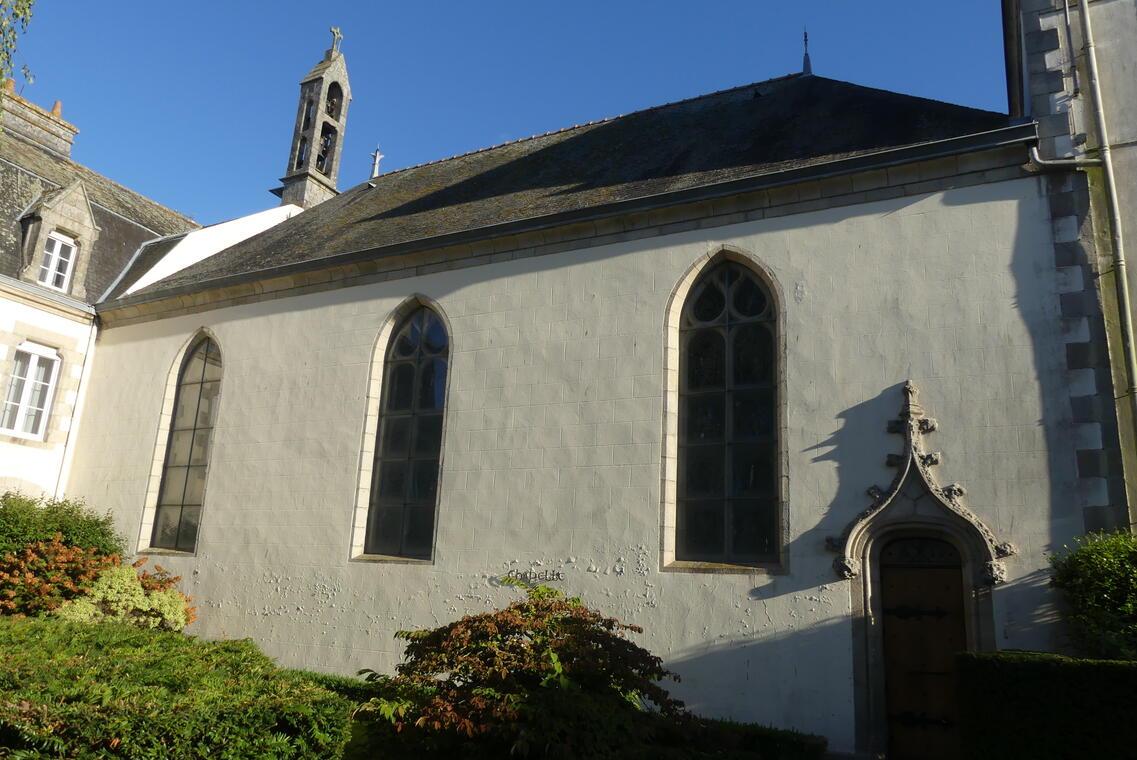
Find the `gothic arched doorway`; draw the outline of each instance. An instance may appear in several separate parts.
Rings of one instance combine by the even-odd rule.
[[[968,648],[966,629],[962,564],[959,550],[949,542],[938,538],[912,537],[892,540],[882,548],[879,560],[883,655],[889,760],[947,760],[959,757],[959,741],[956,726],[956,683],[953,655]]]
[[[1015,553],[1012,545],[999,541],[981,519],[961,502],[966,492],[959,484],[940,485],[930,469],[940,464],[942,454],[926,450],[922,439],[938,427],[917,402],[917,388],[910,381],[903,386],[905,400],[898,419],[890,421],[888,430],[905,436],[904,453],[888,455],[886,462],[899,470],[887,490],[874,486],[868,490],[873,502],[847,525],[841,536],[828,539],[829,547],[838,553],[833,566],[840,576],[849,580],[854,617],[853,645],[857,750],[867,755],[887,754],[888,759],[958,757],[955,721],[954,653],[964,650],[981,651],[995,649],[991,588],[1006,578],[1003,559]]]

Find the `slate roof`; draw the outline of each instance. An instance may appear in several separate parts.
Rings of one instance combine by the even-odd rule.
[[[271,275],[273,269],[318,266],[319,261],[343,254],[364,252],[470,230],[590,208],[829,162],[837,159],[1009,127],[1008,116],[798,73],[595,122],[385,174],[131,295],[129,302],[151,300],[176,290],[194,289],[231,280]]]
[[[141,195],[74,161],[40,147],[13,131],[6,131],[0,138],[0,158],[37,175],[62,188],[68,186],[77,179],[84,182],[90,200],[161,235],[173,234],[198,227],[192,220]]]

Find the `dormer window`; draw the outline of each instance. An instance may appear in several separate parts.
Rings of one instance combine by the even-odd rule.
[[[48,237],[38,276],[38,282],[44,286],[64,292],[68,290],[75,261],[76,241],[58,232],[51,232]]]

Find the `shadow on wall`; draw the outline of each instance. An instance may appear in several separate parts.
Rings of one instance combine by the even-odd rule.
[[[1022,455],[1045,457],[1050,511],[1043,517],[1049,525],[1049,546],[1032,548],[1053,551],[1088,528],[1079,501],[1080,493],[1074,450],[1079,432],[1072,416],[1070,395],[1098,392],[1092,380],[1086,389],[1075,391],[1068,367],[1066,335],[1067,330],[1084,330],[1090,335],[1102,335],[1101,314],[1086,313],[1084,320],[1064,318],[1058,280],[1054,237],[1058,231],[1047,209],[1032,206],[1047,203],[1045,193],[1053,189],[1052,179],[1040,178],[1039,195],[1026,200],[1016,190],[1016,182],[988,185],[989,202],[1014,202],[1019,216],[1014,230],[1013,251],[1009,269],[1015,286],[1011,306],[1025,327],[1031,343],[1021,347],[1006,340],[994,348],[1011,353],[1026,347],[1030,352],[1034,374],[1014,378],[1001,389],[1005,397],[984,388],[974,401],[979,414],[990,421],[1006,417],[1001,408],[1010,401],[1035,394],[1042,415],[1035,421],[1042,434],[1041,448],[1030,450],[1023,446]],[[1037,510],[1040,505],[971,504],[986,519],[996,522],[984,510],[1010,509]],[[993,471],[992,478],[1014,480],[1018,476],[1013,471]],[[946,193],[944,204],[954,203],[953,193]],[[954,474],[966,484],[967,471]],[[1092,282],[1086,277],[1083,284],[1092,290]],[[1008,528],[1016,522],[1004,515]],[[1089,298],[1095,305],[1086,311],[1096,311],[1096,299]],[[1112,399],[1111,387],[1102,389]],[[990,333],[998,328],[984,325]],[[1015,534],[1006,537],[1015,543]],[[1082,251],[1080,264],[1086,261]]]
[[[853,748],[854,687],[851,660],[851,619],[836,618],[804,627],[794,622],[794,610],[779,607],[782,620],[768,617],[765,605],[754,611],[755,625],[761,627],[753,637],[729,643],[707,642],[705,646],[694,647],[668,659],[665,664],[682,678],[678,684],[664,684],[695,713],[824,735],[830,740],[831,750],[840,751]]]
[[[1002,611],[1002,627],[996,630],[996,642],[999,648],[1008,648],[1055,652],[1070,655],[1077,655],[1062,619],[1064,597],[1049,586],[1050,576],[1048,569],[1038,569],[996,588],[995,599]]]

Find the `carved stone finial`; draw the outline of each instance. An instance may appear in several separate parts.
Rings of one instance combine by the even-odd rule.
[[[343,39],[343,36],[339,27],[338,26],[329,28],[329,30],[333,36],[331,49],[336,51],[340,50],[340,46]]]
[[[918,419],[924,417],[924,410],[918,401],[919,389],[917,385],[908,379],[903,386],[903,392],[905,396],[905,400],[900,413],[901,419]]]
[[[942,490],[945,496],[953,502],[966,495],[966,489],[960,484],[954,482],[943,487]]]
[[[984,579],[991,585],[997,585],[1003,583],[1007,580],[1007,572],[1005,566],[1000,561],[989,561],[984,564],[983,575]]]
[[[854,558],[847,556],[840,556],[834,560],[833,567],[838,576],[844,579],[851,579],[859,575],[860,570],[858,561]]]

